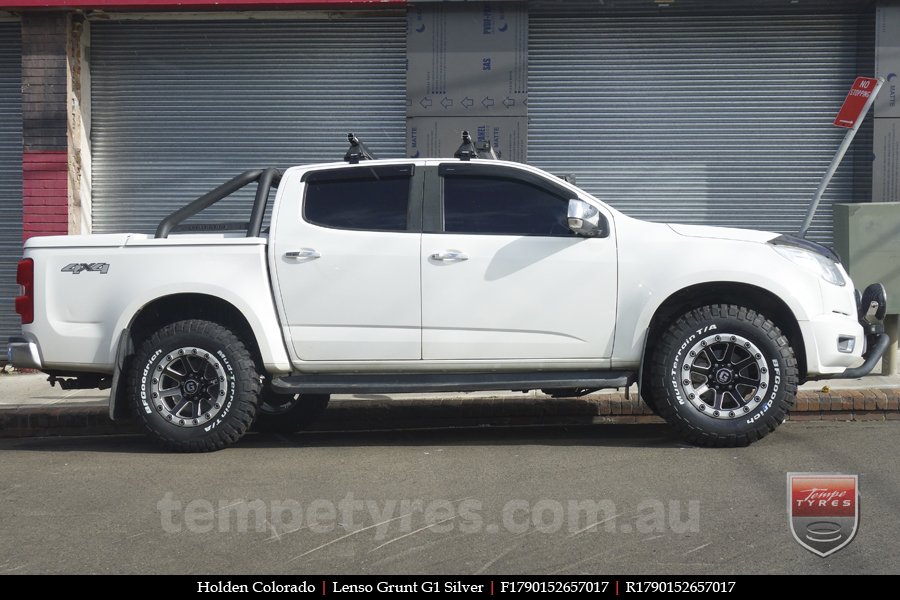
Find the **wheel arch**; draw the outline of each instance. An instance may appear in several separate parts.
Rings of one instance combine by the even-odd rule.
[[[252,327],[242,312],[228,301],[218,297],[201,293],[178,293],[157,298],[147,303],[133,316],[128,329],[135,345],[161,327],[181,320],[194,319],[208,320],[230,328],[247,345],[258,365],[262,366],[262,361],[259,344]]]
[[[211,295],[199,293],[177,293],[159,297],[147,303],[133,316],[126,329],[120,334],[119,347],[116,358],[110,400],[109,415],[116,420],[128,417],[128,404],[127,400],[128,386],[123,377],[127,372],[129,363],[138,345],[151,334],[162,327],[179,321],[191,319],[202,319],[217,323],[230,329],[244,342],[260,372],[264,371],[263,362],[259,344],[252,327],[242,312],[227,300]]]
[[[686,287],[673,293],[658,306],[651,319],[647,331],[641,362],[642,367],[655,348],[653,340],[658,339],[671,320],[693,309],[712,304],[735,304],[758,311],[774,322],[788,339],[794,351],[800,376],[801,382],[805,381],[807,370],[807,360],[803,336],[797,319],[790,307],[779,297],[770,291],[751,284],[736,282],[706,282]],[[648,369],[641,368],[641,389],[647,385]]]

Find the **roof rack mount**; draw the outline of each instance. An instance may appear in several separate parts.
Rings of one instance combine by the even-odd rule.
[[[363,160],[376,160],[375,156],[371,153],[364,143],[360,141],[354,133],[351,132],[346,135],[350,146],[344,156],[344,160],[351,164],[357,164]]]
[[[454,157],[467,162],[473,158],[496,160],[497,156],[491,145],[490,141],[486,140],[476,145],[472,139],[468,131],[464,130],[462,133],[462,143],[454,154]]]

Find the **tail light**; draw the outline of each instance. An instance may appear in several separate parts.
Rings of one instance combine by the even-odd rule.
[[[34,318],[34,263],[32,258],[26,258],[19,261],[17,266],[16,281],[21,287],[21,294],[15,300],[15,312],[20,315],[22,324],[29,324],[33,322]]]

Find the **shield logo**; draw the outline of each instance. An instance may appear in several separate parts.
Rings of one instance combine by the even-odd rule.
[[[815,473],[787,473],[787,510],[789,523],[793,536],[798,543],[815,554],[824,557],[836,552],[850,543],[856,533],[859,517],[858,475]]]

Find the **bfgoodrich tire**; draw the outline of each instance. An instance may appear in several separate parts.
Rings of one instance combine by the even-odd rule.
[[[651,359],[650,382],[653,406],[675,429],[681,437],[696,445],[729,447],[746,445],[762,438],[782,423],[795,402],[798,374],[794,353],[788,340],[771,320],[749,308],[732,305],[709,305],[687,312],[670,325],[656,346]]]
[[[248,430],[256,415],[260,383],[254,362],[248,350],[238,337],[224,326],[206,320],[185,320],[164,326],[146,339],[135,353],[130,377],[135,413],[152,437],[167,449],[186,452],[204,452],[222,449],[238,441]]]
[[[323,414],[331,397],[327,394],[310,394],[284,395],[276,394],[270,389],[264,387],[260,397],[256,422],[253,429],[261,432],[284,433],[291,433],[307,428],[312,424]]]

